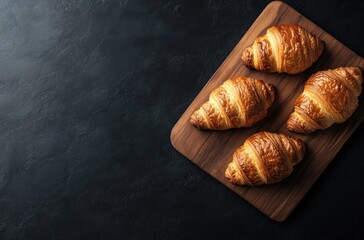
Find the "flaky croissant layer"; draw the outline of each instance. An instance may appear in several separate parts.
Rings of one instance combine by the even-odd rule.
[[[300,139],[288,137],[287,135],[267,132],[259,132],[247,138],[243,145],[234,152],[232,162],[229,163],[224,175],[231,183],[239,185],[247,185],[254,186],[264,184],[270,184],[278,182],[282,180],[291,174],[293,170],[293,166],[300,162],[304,156],[305,148],[304,144]]]
[[[300,94],[295,103],[294,111],[290,116],[287,123],[288,130],[295,132],[308,134],[320,129],[325,129],[336,123],[341,123],[347,120],[353,113],[358,106],[359,103],[358,98],[362,90],[362,74],[360,68],[356,67],[338,67],[340,68],[317,72],[310,77],[305,84],[304,90],[302,94]]]
[[[268,29],[266,34],[257,38],[252,45],[244,50],[242,56],[243,63],[248,67],[267,72],[283,72],[291,74],[301,73],[309,67],[316,61],[322,53],[324,46],[323,42],[317,37],[299,25],[280,25],[278,26],[274,26]]]
[[[190,121],[193,125],[199,129],[223,130],[232,128],[249,127],[266,116],[268,108],[272,105],[275,97],[275,89],[273,85],[264,82],[260,80],[255,80],[251,78],[241,77],[236,77],[226,81],[218,88],[212,91],[207,102],[206,102],[196,111],[192,114]]]

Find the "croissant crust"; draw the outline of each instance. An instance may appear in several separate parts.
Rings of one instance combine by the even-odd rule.
[[[313,64],[319,57],[322,53],[325,44],[317,37],[299,25],[280,25],[278,26],[274,26],[268,29],[265,35],[259,37],[254,41],[253,45],[244,50],[242,56],[243,63],[248,67],[267,72],[283,72],[291,74],[301,73]]]
[[[311,133],[318,129],[325,129],[336,123],[341,123],[347,120],[353,113],[358,106],[359,103],[358,98],[362,90],[362,74],[360,68],[356,67],[340,67],[338,68],[317,72],[310,77],[305,84],[304,90],[302,94],[300,94],[295,103],[294,111],[290,116],[287,123],[288,130],[299,133]]]
[[[254,186],[264,184],[270,184],[278,182],[282,180],[291,174],[293,170],[293,166],[300,162],[304,156],[305,148],[304,144],[300,139],[288,137],[287,135],[267,132],[259,132],[247,138],[243,145],[234,152],[232,161],[229,163],[224,175],[231,183],[239,185],[247,185]]]
[[[232,128],[249,127],[266,116],[268,108],[272,105],[275,97],[275,90],[274,86],[261,80],[255,80],[251,78],[241,77],[236,77],[226,81],[218,88],[212,91],[207,102],[206,102],[196,111],[192,114],[190,121],[193,125],[199,129],[223,130]]]

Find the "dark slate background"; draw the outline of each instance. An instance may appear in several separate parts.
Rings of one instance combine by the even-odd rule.
[[[290,217],[283,223],[275,223],[176,152],[171,145],[169,138],[171,129],[179,117],[247,30],[269,1],[177,0],[172,1],[154,0],[1,0],[0,6],[0,239],[269,239],[341,239],[346,238],[363,239],[364,196],[363,123],[349,140]],[[363,57],[364,1],[292,1],[289,4]]]

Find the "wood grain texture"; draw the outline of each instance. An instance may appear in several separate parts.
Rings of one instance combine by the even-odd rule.
[[[317,71],[343,66],[359,66],[364,70],[364,60],[323,30],[284,3],[280,2],[272,2],[264,10],[208,82],[178,121],[171,132],[171,141],[175,149],[226,186],[271,218],[277,221],[282,221],[286,219],[342,147],[364,118],[364,98],[360,97],[360,105],[353,115],[344,124],[336,124],[328,129],[308,135],[302,135],[289,132],[285,126],[289,115],[293,110],[295,100],[302,91],[305,82],[311,74]],[[276,184],[256,187],[245,187],[232,185],[224,178],[224,172],[231,159],[233,152],[252,134],[262,130],[272,132],[283,133],[300,138],[306,143],[307,149],[304,160],[296,166],[293,174],[281,182]],[[268,113],[267,117],[250,128],[233,129],[225,131],[201,131],[192,126],[189,122],[191,114],[206,101],[211,91],[220,85],[226,80],[235,76],[243,76],[261,79],[266,82],[274,84],[278,93],[276,99]],[[255,38],[265,33],[266,29],[274,25],[297,23],[320,38],[325,42],[324,52],[317,62],[305,72],[296,75],[264,73],[248,69],[243,65],[240,59],[243,49],[251,45]]]

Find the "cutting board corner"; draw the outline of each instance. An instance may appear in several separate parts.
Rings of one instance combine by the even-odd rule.
[[[282,222],[288,217],[347,140],[364,119],[364,98],[362,97],[358,108],[351,118],[343,124],[333,126],[326,130],[314,134],[301,137],[305,142],[309,152],[304,160],[295,168],[295,172],[282,183],[275,184],[257,188],[234,187],[225,180],[222,172],[231,160],[230,154],[249,136],[255,132],[268,130],[282,133],[287,132],[285,123],[293,109],[294,103],[310,73],[340,66],[361,66],[362,70],[364,66],[363,59],[333,37],[285,3],[280,1],[270,2],[215,73],[196,97],[171,130],[170,138],[172,145],[176,150],[241,197],[250,203],[263,213],[275,221]],[[201,131],[193,127],[189,122],[191,111],[199,108],[202,103],[207,100],[210,92],[231,77],[239,75],[262,79],[274,84],[280,96],[276,103],[270,108],[269,120],[264,120],[250,128],[225,131]],[[240,58],[241,52],[247,43],[251,43],[270,26],[284,23],[297,23],[316,34],[326,43],[326,53],[309,69],[305,73],[296,75],[272,74],[262,73],[245,68],[242,64]],[[291,89],[295,90],[293,95]]]

